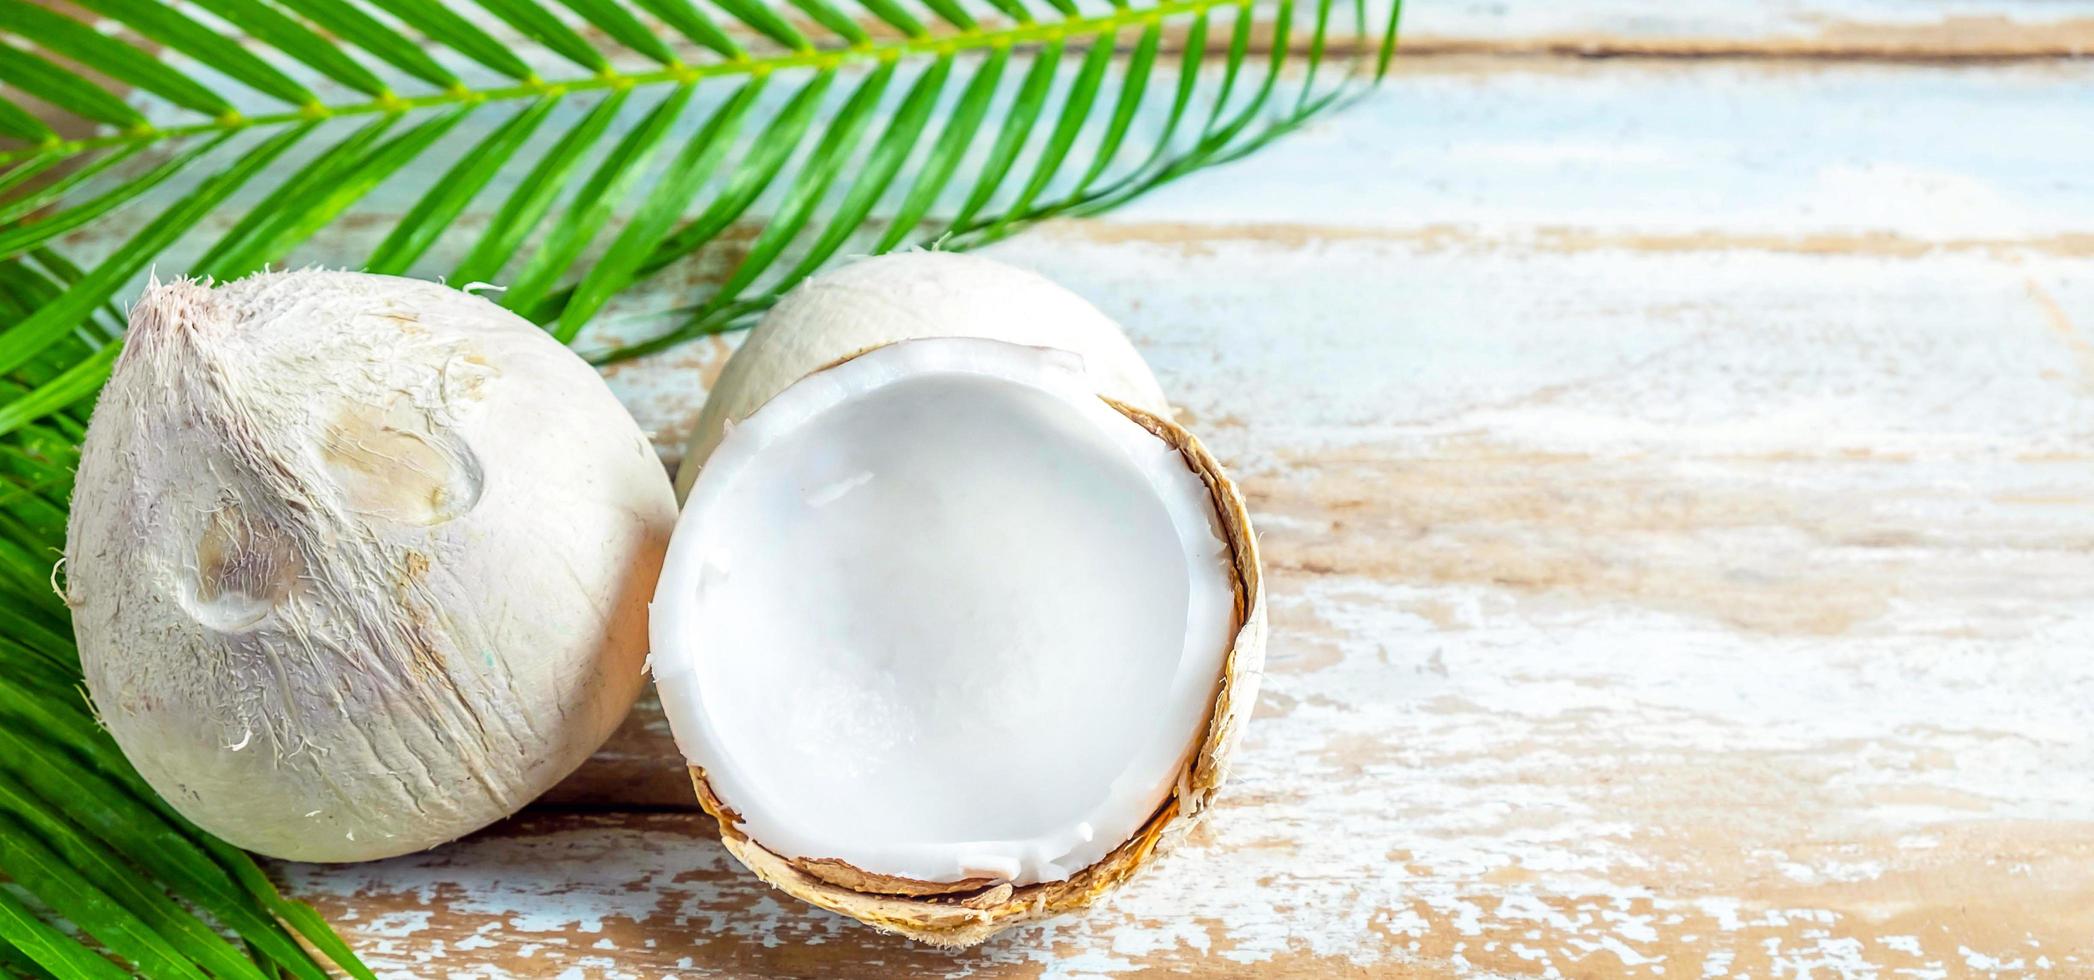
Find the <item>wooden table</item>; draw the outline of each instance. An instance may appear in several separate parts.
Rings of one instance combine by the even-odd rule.
[[[1104,221],[1050,225],[993,250],[1081,291],[1130,328],[1190,423],[1243,480],[1268,552],[1273,629],[1265,691],[1224,803],[1188,846],[1090,916],[1020,929],[962,955],[916,946],[782,897],[745,874],[716,844],[651,703],[588,768],[523,817],[434,853],[355,867],[278,866],[383,972],[401,976],[1029,976],[1038,974],[1951,976],[1987,971],[2094,976],[2094,63],[2094,2],[1906,0],[1484,2],[1413,0],[1400,72],[1375,98],[1246,162],[1197,176]],[[614,371],[613,382],[672,458],[732,340],[697,345]],[[324,261],[367,251],[324,237],[301,255]],[[663,290],[626,299],[626,311],[682,301]]]

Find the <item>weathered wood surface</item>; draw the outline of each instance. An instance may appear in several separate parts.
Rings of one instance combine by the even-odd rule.
[[[1189,845],[1092,915],[1021,929],[963,955],[920,948],[782,898],[739,870],[695,812],[658,714],[647,710],[542,808],[428,855],[354,867],[280,866],[281,875],[391,976],[1096,975],[1173,971],[1283,975],[1823,976],[2094,975],[2094,63],[2057,58],[2088,43],[2094,3],[1435,3],[1413,0],[1402,73],[1377,97],[1244,163],[1194,177],[1106,221],[1050,226],[994,249],[1082,291],[1129,328],[1193,426],[1243,480],[1267,550],[1274,630],[1263,697],[1223,804]],[[671,459],[730,338],[616,369],[612,381]],[[613,311],[639,315],[680,303],[675,276]],[[303,254],[336,262],[368,251],[354,227]]]
[[[1408,56],[1474,51],[1500,56],[1525,55],[1704,57],[1714,55],[1755,57],[1953,61],[1977,57],[1998,58],[2076,56],[2094,52],[2094,8],[2079,0],[1812,0],[1752,3],[1694,0],[1651,3],[1640,0],[1580,0],[1570,3],[1506,2],[1502,0],[1445,0],[1411,3],[1405,11]]]

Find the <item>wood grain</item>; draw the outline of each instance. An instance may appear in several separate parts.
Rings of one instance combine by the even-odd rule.
[[[2079,0],[1814,0],[1802,3],[1730,3],[1719,0],[1682,0],[1661,4],[1622,0],[1581,0],[1575,3],[1549,3],[1530,0],[1454,0],[1409,5],[1405,11],[1406,57],[1482,52],[1503,56],[1869,60],[1927,62],[2075,57],[2094,53],[2094,6]]]

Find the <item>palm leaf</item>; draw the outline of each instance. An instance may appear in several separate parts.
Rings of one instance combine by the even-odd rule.
[[[51,586],[86,412],[120,348],[123,315],[114,306],[155,263],[224,278],[298,259],[368,268],[509,284],[501,300],[602,360],[639,356],[698,336],[736,329],[836,256],[916,245],[975,248],[1052,217],[1097,214],[1201,168],[1249,154],[1385,77],[1399,24],[1395,0],[472,0],[240,0],[71,0],[78,17],[32,0],[0,0],[0,568],[0,875],[0,971],[39,975],[323,975],[328,967],[370,975],[312,909],[281,896],[254,860],[190,825],[150,791],[99,726],[81,689],[67,608]],[[607,317],[621,293],[675,266],[694,264],[706,286],[680,307],[629,320]],[[378,225],[376,247],[343,245],[346,217]],[[374,193],[411,204],[367,206]]]

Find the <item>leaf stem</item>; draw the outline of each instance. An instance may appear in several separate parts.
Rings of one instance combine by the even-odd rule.
[[[996,29],[949,35],[906,38],[883,44],[785,53],[697,65],[679,64],[651,71],[628,73],[609,71],[562,80],[537,80],[485,89],[457,86],[439,93],[410,97],[393,95],[340,105],[310,104],[290,111],[250,116],[232,113],[204,122],[176,126],[135,128],[121,133],[49,143],[0,153],[0,166],[33,157],[65,157],[98,150],[261,127],[306,123],[323,119],[536,98],[551,94],[687,83],[710,77],[755,76],[791,69],[831,69],[848,64],[892,60],[911,55],[933,55],[1052,42],[1074,36],[1104,35],[1130,25],[1144,25],[1174,17],[1238,5],[1239,0],[1165,0],[1148,8],[1118,7],[1105,14],[1054,21],[1014,24]]]

